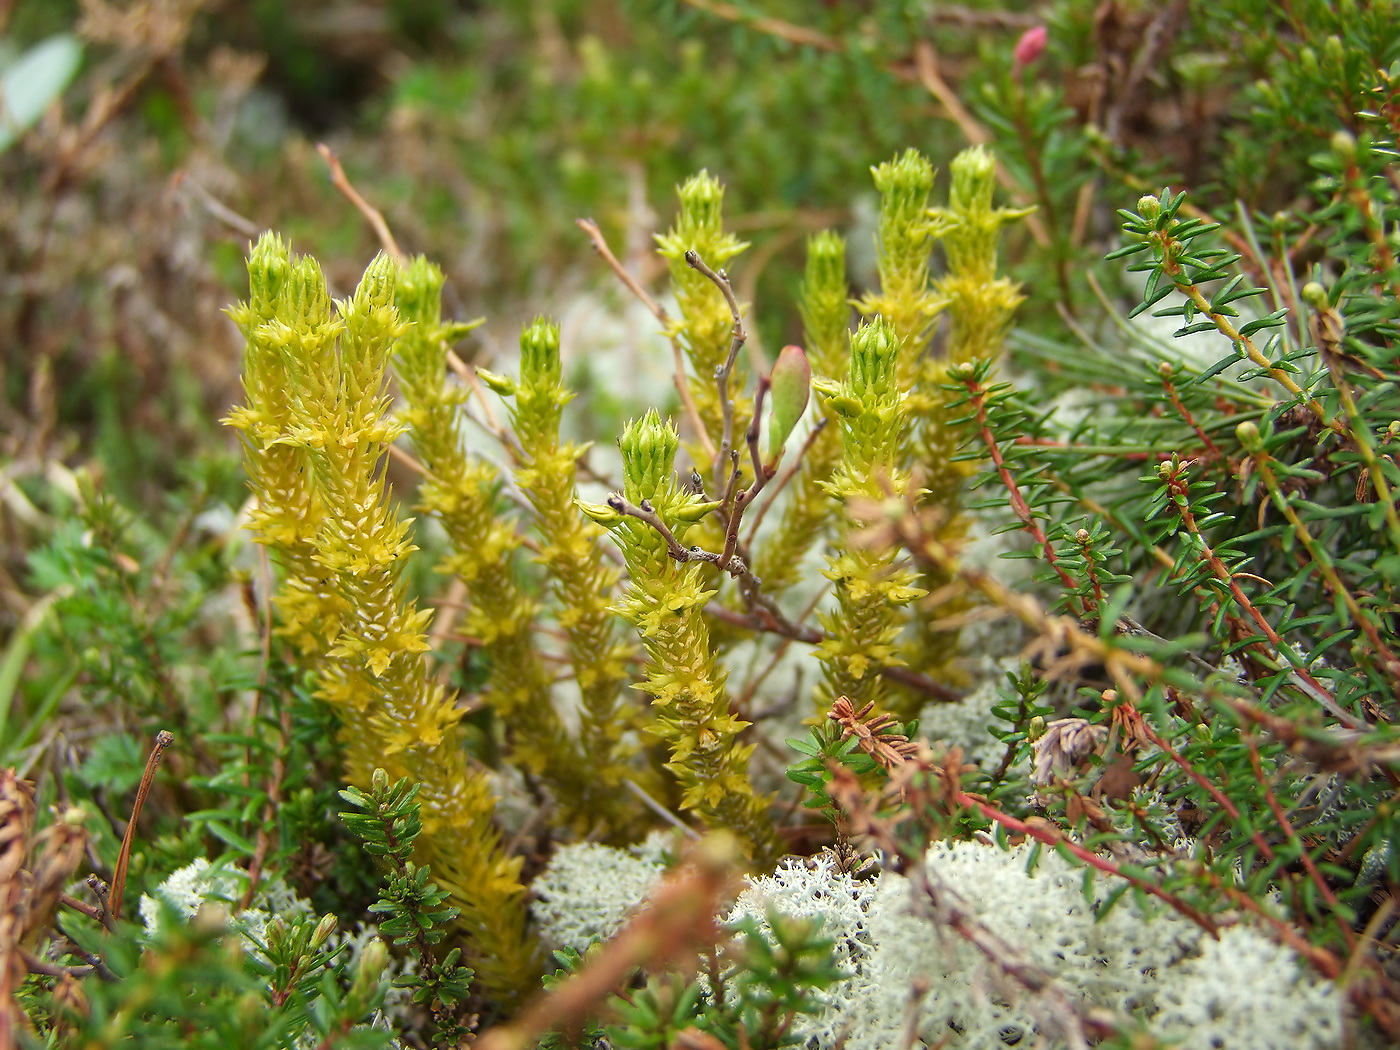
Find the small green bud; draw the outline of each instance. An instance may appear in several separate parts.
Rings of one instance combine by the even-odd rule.
[[[494,392],[503,397],[510,397],[516,395],[517,389],[516,382],[506,376],[495,373],[478,366],[477,373],[484,384]]]
[[[523,329],[520,340],[521,358],[520,372],[522,382],[534,385],[555,386],[560,383],[561,369],[559,327],[540,317]]]
[[[1239,424],[1236,428],[1236,436],[1242,447],[1251,453],[1257,453],[1263,451],[1263,444],[1258,426],[1252,421],[1247,420]]]
[[[382,998],[381,984],[389,959],[389,950],[382,939],[374,938],[362,951],[345,1002],[346,1012],[350,1017],[360,1018],[377,1007]]]
[[[1139,215],[1149,223],[1155,222],[1161,213],[1161,201],[1156,195],[1146,194],[1139,198],[1137,202],[1137,208]]]
[[[681,208],[691,223],[698,227],[721,227],[722,221],[723,185],[703,169],[680,186],[678,192]]]
[[[295,260],[289,270],[278,311],[279,318],[296,330],[326,322],[330,317],[331,301],[320,265],[315,259],[304,256]]]
[[[934,181],[934,171],[929,161],[915,149],[909,148],[904,154],[871,169],[876,187],[882,197],[882,210],[891,217],[898,215],[910,220],[922,213]]]
[[[264,938],[269,948],[276,950],[280,948],[287,935],[288,931],[285,921],[279,916],[274,916],[267,924],[264,930]]]
[[[383,768],[377,768],[372,772],[371,785],[371,791],[375,793],[382,793],[388,790],[389,783],[387,774]]]
[[[722,505],[722,501],[705,501],[685,504],[672,511],[670,517],[679,522],[694,523],[699,521]]]
[[[852,338],[849,383],[850,392],[860,398],[896,395],[898,389],[897,364],[900,342],[891,324],[878,317],[873,321],[862,324]]]
[[[619,442],[623,460],[624,485],[627,497],[634,502],[655,497],[671,482],[679,439],[678,431],[669,420],[663,422],[656,410],[651,408],[643,418],[628,421]]]
[[[366,974],[376,981],[382,974],[389,961],[389,951],[384,941],[378,937],[368,943],[362,951],[357,969],[357,977]]]
[[[583,514],[596,523],[606,528],[612,528],[621,523],[626,517],[605,504],[597,504],[575,499],[575,504]]]
[[[977,145],[963,150],[954,158],[950,165],[952,181],[950,196],[950,211],[963,212],[975,207],[990,208],[994,189],[996,165],[993,155],[983,146]]]
[[[250,289],[249,305],[253,312],[255,321],[269,320],[273,315],[291,270],[289,250],[279,236],[270,231],[262,235],[250,250],[247,263]]]
[[[782,453],[785,443],[804,413],[810,398],[811,382],[811,369],[803,348],[790,344],[781,351],[770,375],[771,417],[770,421],[768,459],[770,463],[776,463]]]
[[[1339,130],[1332,135],[1330,146],[1333,153],[1345,164],[1354,164],[1356,157],[1357,143],[1355,137],[1345,130]]]
[[[1320,283],[1311,280],[1305,284],[1301,290],[1302,298],[1317,311],[1327,309],[1330,305],[1326,291]]]
[[[321,918],[313,932],[310,943],[312,948],[319,948],[325,943],[335,930],[338,920],[336,914],[328,913]]]
[[[437,326],[441,313],[441,295],[444,282],[444,275],[439,267],[421,255],[413,258],[400,274],[396,294],[396,305],[403,319],[426,325]]]
[[[1030,720],[1027,726],[1027,739],[1033,742],[1044,736],[1047,729],[1046,721],[1043,716],[1037,715]]]
[[[381,251],[370,263],[364,273],[353,297],[352,303],[364,310],[374,309],[393,303],[397,283],[398,265],[394,259]]]

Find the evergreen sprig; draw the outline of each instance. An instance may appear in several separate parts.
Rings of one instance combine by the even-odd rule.
[[[368,793],[350,786],[339,793],[360,812],[345,811],[339,815],[351,831],[362,840],[366,852],[382,858],[387,868],[385,885],[370,911],[383,916],[379,930],[397,946],[406,946],[416,965],[415,971],[395,977],[394,986],[411,989],[413,1001],[427,1006],[434,1016],[440,1045],[455,1046],[470,1030],[461,1017],[460,1007],[470,991],[473,969],[459,964],[461,949],[453,946],[440,960],[433,948],[447,935],[448,924],[458,916],[459,909],[446,903],[451,893],[432,882],[429,867],[416,865],[411,859],[415,841],[422,829],[417,798],[420,786],[402,778],[391,785],[383,769],[375,769]]]

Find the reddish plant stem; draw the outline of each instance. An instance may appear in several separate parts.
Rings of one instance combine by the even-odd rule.
[[[1062,847],[1089,866],[1126,881],[1143,892],[1155,897],[1214,936],[1218,936],[1218,923],[1195,907],[1158,885],[1126,872],[1116,863],[1095,853],[1074,841],[1056,828],[1040,824],[1032,824],[1007,814],[979,797],[957,789],[951,800],[960,805],[977,809],[985,816],[1008,829],[1025,835],[1052,847]]]
[[[1106,601],[1092,555],[1091,539],[1087,534],[1087,530],[1080,530],[1080,535],[1084,535],[1084,539],[1080,540],[1077,535],[1076,541],[1080,546],[1085,565],[1085,572],[1091,584],[1095,596],[1091,607],[1089,602],[1085,602],[1084,614],[1086,618],[1092,617],[1096,622],[1098,618],[1098,610],[1103,607]]]
[[[1199,543],[1201,555],[1207,562],[1216,578],[1227,586],[1239,607],[1249,616],[1283,659],[1286,644],[1251,601],[1236,581],[1234,576],[1202,535],[1190,506],[1188,486],[1181,466],[1175,466],[1165,480],[1184,526]],[[1351,722],[1355,719],[1337,704],[1331,691],[1303,668],[1294,667],[1293,672],[1321,697],[1328,710],[1345,722]]]
[[[1006,463],[988,423],[986,408],[986,388],[971,375],[963,379],[975,412],[975,419],[981,439],[988,449],[990,457],[1007,492],[1011,509],[1026,530],[1042,548],[1046,560],[1071,592],[1077,591],[1076,581],[1060,566],[1052,544],[1032,513]]]
[[[1232,820],[1239,822],[1241,814],[1238,808],[1229,797],[1171,746],[1169,742],[1154,730],[1131,704],[1123,704],[1123,711],[1133,720],[1136,729],[1164,753],[1195,782],[1210,795]],[[1251,833],[1251,838],[1267,861],[1273,862],[1276,857],[1271,847],[1256,828]]]
[[[1222,459],[1225,455],[1200,426],[1193,415],[1180,399],[1171,375],[1170,366],[1165,363],[1158,369],[1162,384],[1179,416],[1191,427],[1201,441],[1212,459]]]
[[[114,923],[119,917],[132,847],[141,813],[154,781],[155,776],[164,752],[174,741],[174,735],[164,729],[157,733],[138,787],[130,818],[125,831],[115,866],[110,895],[110,916]]]
[[[1331,888],[1322,876],[1308,850],[1286,815],[1264,773],[1257,743],[1253,734],[1245,734],[1245,742],[1249,750],[1252,768],[1269,807],[1283,832],[1298,848],[1301,862],[1320,894],[1332,909],[1334,918],[1349,949],[1354,951],[1356,943],[1354,931],[1340,918],[1342,907]]]

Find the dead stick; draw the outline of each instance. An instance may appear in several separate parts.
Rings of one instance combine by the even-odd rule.
[[[670,334],[671,320],[664,308],[652,298],[640,284],[623,266],[610,249],[600,229],[592,219],[576,219],[576,225],[586,233],[595,249],[622,282],[653,315],[667,332],[672,349],[674,370],[674,383],[692,429],[706,454],[712,460],[718,458],[712,441],[701,419],[687,383],[684,358],[679,342]]]
[[[576,1029],[608,994],[621,985],[638,966],[659,966],[718,939],[719,933],[714,917],[734,873],[739,853],[732,837],[711,834],[687,852],[686,863],[674,872],[650,898],[651,906],[641,912],[581,970],[526,1007],[511,1023],[489,1030],[474,1044],[477,1050],[526,1050],[546,1031]]]
[[[162,729],[157,734],[138,788],[131,815],[125,832],[116,863],[110,894],[110,914],[114,924],[119,917],[129,861],[138,821],[164,752],[174,741],[174,734]]]
[[[340,192],[363,214],[378,238],[384,251],[400,263],[404,263],[406,258],[393,236],[381,212],[372,206],[355,188],[346,175],[336,154],[324,143],[317,143],[317,151],[330,168],[332,185]]]

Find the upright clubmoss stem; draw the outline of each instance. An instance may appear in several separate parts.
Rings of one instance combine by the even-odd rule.
[[[824,534],[833,506],[823,487],[841,459],[840,428],[830,423],[810,440],[779,525],[757,554],[755,570],[769,596],[777,597],[796,582],[803,557]],[[824,231],[810,238],[800,301],[806,353],[816,376],[835,377],[844,372],[848,364],[851,314],[846,273],[846,245],[844,239],[832,231]]]
[[[902,392],[913,392],[935,318],[947,303],[929,288],[929,259],[932,248],[947,227],[941,218],[928,211],[928,199],[934,180],[933,167],[917,150],[911,150],[871,170],[881,201],[877,240],[880,289],[863,297],[856,305],[865,317],[882,316],[891,326],[900,345],[899,384]],[[917,403],[912,407],[916,415],[921,414]]]
[[[934,282],[935,293],[946,302],[952,326],[944,359],[949,366],[998,357],[1014,311],[1024,299],[1016,282],[997,276],[997,246],[1003,226],[1027,216],[1034,210],[993,207],[996,166],[992,153],[979,145],[960,152],[950,164],[951,184],[947,209],[932,209],[930,213],[947,228],[941,242],[947,263],[946,273]]]
[[[627,424],[620,440],[624,477],[624,499],[661,523],[663,528],[604,506],[583,505],[588,515],[611,529],[625,556],[630,584],[618,608],[638,629],[648,657],[646,676],[638,686],[652,696],[654,719],[651,731],[662,738],[671,750],[670,768],[682,788],[681,809],[694,809],[707,823],[734,831],[752,862],[763,867],[775,861],[779,848],[765,799],[755,794],[746,773],[753,746],[738,743],[738,734],[749,724],[730,715],[723,670],[718,666],[703,611],[715,592],[704,587],[700,562],[674,560],[669,544],[680,544],[688,531],[715,507],[678,485],[674,473],[679,434],[654,411]]]
[[[521,332],[520,378],[515,382],[483,372],[483,378],[500,394],[510,400],[512,428],[521,446],[522,464],[515,477],[537,514],[536,525],[542,540],[538,561],[546,567],[560,607],[556,618],[568,637],[570,659],[582,699],[582,763],[592,773],[589,796],[594,814],[605,821],[604,835],[626,839],[641,833],[643,816],[621,789],[628,778],[638,779],[650,794],[660,793],[645,770],[633,770],[623,734],[640,723],[642,712],[623,702],[623,690],[629,679],[627,661],[633,649],[619,637],[620,621],[610,607],[619,574],[606,560],[602,546],[603,530],[580,513],[576,505],[576,462],[583,449],[559,438],[563,409],[575,396],[564,387],[558,327],[539,318]]]
[[[924,504],[938,507],[942,513],[940,530],[947,540],[956,540],[965,534],[969,522],[961,510],[965,482],[974,465],[957,459],[957,452],[967,435],[966,425],[953,422],[959,411],[949,408],[951,375],[958,369],[984,365],[999,358],[1014,311],[1023,299],[1015,282],[997,276],[997,247],[1002,227],[1030,213],[1030,209],[995,208],[996,161],[990,152],[977,145],[959,153],[950,164],[951,182],[947,207],[929,211],[945,232],[941,241],[947,270],[934,284],[935,293],[946,303],[951,325],[944,354],[925,356],[920,364],[918,390],[917,450]],[[931,627],[932,615],[919,620],[909,657],[916,665],[940,678],[953,681],[960,679],[958,633]],[[947,596],[939,609],[942,618],[966,609],[968,602],[951,577],[930,569],[919,582],[927,589]],[[983,437],[991,438],[982,418]],[[987,445],[996,456],[995,442]]]
[[[852,338],[849,370],[845,382],[818,385],[841,424],[843,459],[826,486],[828,492],[846,507],[846,539],[829,558],[825,575],[834,582],[838,607],[822,619],[828,636],[816,652],[824,667],[824,681],[815,698],[819,709],[825,711],[838,696],[846,695],[858,709],[871,701],[883,707],[887,695],[878,668],[901,664],[897,641],[906,619],[905,606],[926,593],[913,585],[914,573],[899,565],[897,548],[879,549],[853,542],[854,535],[873,523],[851,508],[856,505],[877,506],[891,496],[902,496],[908,486],[909,474],[898,465],[907,423],[898,378],[900,340],[893,326],[880,318],[861,326]]]

